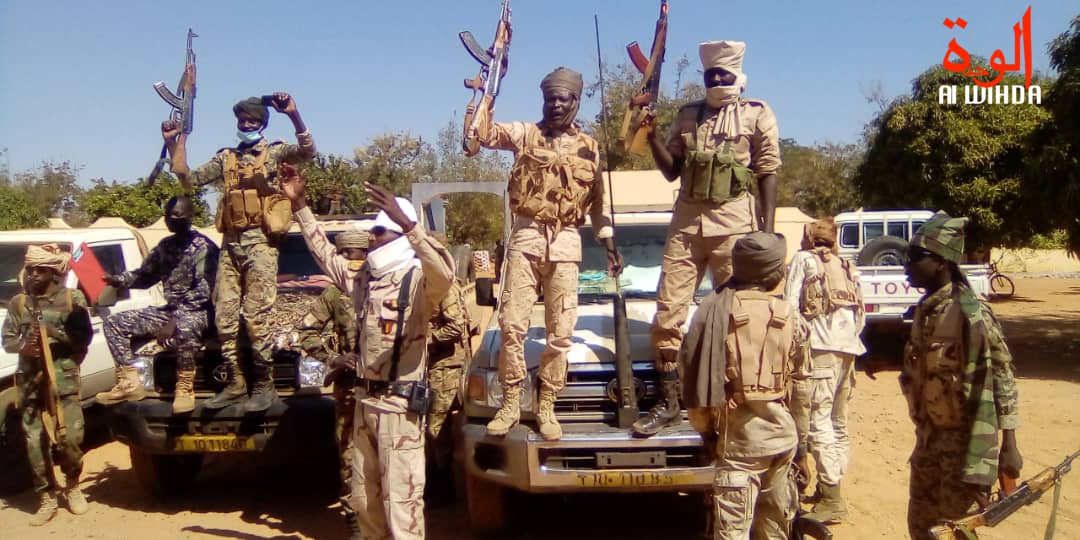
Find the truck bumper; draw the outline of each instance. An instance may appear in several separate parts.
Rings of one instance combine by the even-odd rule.
[[[181,436],[233,436],[251,439],[255,451],[299,449],[312,443],[312,437],[333,439],[334,427],[334,401],[330,395],[312,394],[279,398],[266,412],[246,413],[239,404],[215,411],[202,408],[203,399],[197,400],[195,411],[173,416],[171,401],[166,399],[148,398],[135,402],[127,402],[111,407],[107,414],[109,428],[115,438],[124,444],[152,453],[171,454],[186,453],[177,449],[174,441]]]
[[[563,424],[564,435],[559,441],[546,441],[530,427],[518,424],[504,437],[487,436],[485,423],[469,422],[463,428],[463,455],[467,474],[526,492],[541,493],[699,491],[712,485],[715,473],[711,458],[706,456],[699,435],[686,424],[665,429],[655,436],[645,439],[631,437],[629,430],[614,428],[605,424]]]

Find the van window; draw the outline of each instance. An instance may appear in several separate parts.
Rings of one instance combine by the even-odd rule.
[[[111,244],[107,245],[97,245],[90,248],[106,273],[115,275],[124,273],[127,269],[123,253],[122,246],[118,244]],[[117,299],[122,300],[130,298],[130,291],[126,289],[117,290]]]
[[[888,235],[906,239],[908,238],[907,231],[907,223],[903,222],[892,222],[887,224],[887,233]]]
[[[857,224],[851,223],[840,225],[840,246],[844,247],[853,248],[858,247],[858,231]]]
[[[911,223],[911,235],[913,236],[924,223],[923,221],[916,221]]]
[[[867,243],[874,239],[884,235],[884,224],[881,222],[865,222],[863,225],[863,244]]]

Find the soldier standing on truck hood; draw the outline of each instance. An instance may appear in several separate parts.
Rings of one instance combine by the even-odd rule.
[[[26,292],[17,295],[7,304],[8,312],[1,329],[4,351],[18,354],[19,367],[16,378],[22,411],[22,423],[35,491],[39,498],[39,508],[29,524],[36,526],[44,525],[58,513],[53,470],[55,456],[66,478],[64,497],[73,515],[88,512],[88,504],[78,485],[82,469],[82,451],[80,447],[84,437],[84,418],[79,396],[80,386],[79,369],[94,334],[85,296],[78,290],[65,288],[62,283],[70,268],[71,256],[54,244],[28,247],[21,277]],[[50,353],[55,381],[49,381],[45,367],[46,353]],[[49,385],[53,386],[52,396],[56,398],[55,408],[46,403]],[[48,343],[42,343],[39,324],[44,327]],[[55,409],[55,417],[48,412]]]
[[[854,265],[836,254],[837,225],[830,217],[805,225],[802,249],[793,256],[788,268],[785,299],[809,325],[811,358],[808,365],[795,376],[790,406],[799,430],[799,446],[796,461],[805,472],[805,457],[812,452],[816,463],[818,499],[809,517],[827,523],[838,521],[846,516],[846,505],[840,493],[840,485],[850,457],[850,440],[847,427],[848,404],[854,384],[854,359],[867,351],[859,337],[865,322],[861,289]]]
[[[520,419],[520,401],[527,370],[524,355],[524,342],[532,309],[542,289],[544,298],[546,329],[546,347],[539,360],[539,403],[536,415],[541,435],[547,440],[558,440],[563,433],[553,410],[556,395],[565,385],[568,352],[576,320],[578,275],[581,252],[580,228],[588,212],[597,238],[606,247],[609,273],[617,277],[622,263],[614,244],[610,216],[604,212],[605,191],[599,166],[598,144],[575,123],[583,83],[580,73],[561,67],[544,77],[540,85],[544,101],[542,121],[535,123],[494,123],[490,111],[482,111],[486,122],[479,123],[479,142],[486,148],[513,151],[514,161],[508,187],[509,204],[513,215],[512,231],[506,250],[506,261],[499,313],[502,342],[499,370],[504,402],[487,428],[490,435],[504,436]]]
[[[424,503],[425,469],[423,419],[428,410],[431,391],[426,384],[429,323],[433,311],[449,290],[455,274],[451,256],[445,247],[436,242],[417,223],[415,210],[406,199],[393,197],[387,190],[370,184],[364,184],[372,203],[381,210],[372,229],[366,266],[354,275],[346,259],[338,255],[306,204],[304,192],[305,181],[294,168],[284,165],[281,188],[288,197],[309,248],[321,268],[341,290],[350,290],[357,316],[359,338],[356,351],[345,355],[339,360],[357,372],[352,461],[352,507],[357,513],[358,523],[353,532],[353,538],[424,538]]]
[[[661,398],[647,415],[634,424],[634,434],[651,437],[665,426],[681,422],[676,361],[689,308],[706,267],[711,271],[714,286],[720,286],[732,276],[731,250],[735,242],[744,235],[755,230],[773,232],[776,191],[776,173],[780,166],[779,137],[776,119],[771,108],[762,100],[741,97],[748,79],[742,70],[745,43],[733,40],[700,43],[699,51],[704,73],[706,100],[687,104],[678,112],[666,144],[659,139],[650,118],[646,119],[651,151],[658,168],[670,182],[681,177],[681,184],[668,233],[657,296],[657,309],[651,329],[651,338]],[[755,186],[759,192],[756,199],[750,192]]]
[[[253,97],[239,102],[232,108],[237,120],[239,144],[234,148],[223,148],[207,163],[192,171],[188,168],[186,156],[186,134],[180,132],[178,122],[168,120],[162,124],[162,133],[171,156],[171,169],[186,187],[216,183],[223,184],[223,193],[217,205],[216,227],[224,236],[214,294],[215,321],[221,343],[221,353],[230,372],[230,383],[218,394],[203,404],[205,408],[218,409],[246,400],[248,390],[241,367],[238,340],[241,318],[251,343],[254,365],[254,382],[251,397],[244,405],[245,411],[266,411],[277,397],[272,375],[272,355],[273,345],[267,320],[277,295],[278,244],[289,228],[291,212],[288,200],[280,194],[276,175],[279,163],[286,162],[294,164],[315,157],[316,149],[312,136],[306,128],[294,101],[288,94],[278,92],[269,100],[274,109],[288,116],[293,123],[298,143],[292,146],[279,140],[268,144],[262,134],[268,123],[269,111],[261,98]],[[194,81],[194,67],[188,65],[189,80]]]
[[[340,500],[347,524],[352,528],[356,527],[356,514],[351,505],[351,464],[353,420],[356,406],[355,395],[355,371],[343,364],[341,356],[355,351],[357,340],[356,314],[350,294],[334,285],[329,285],[323,291],[298,325],[300,345],[304,353],[327,364],[331,368],[335,406],[335,432],[340,458],[342,493]],[[363,267],[369,245],[369,232],[356,229],[338,233],[334,241],[338,255],[348,260],[350,271],[359,272]],[[322,336],[327,325],[332,325],[335,340],[331,343]]]
[[[784,402],[791,373],[803,362],[806,328],[787,303],[768,293],[784,280],[786,244],[781,236],[756,231],[738,240],[733,247],[733,278],[703,300],[694,316],[679,355],[685,386],[685,398],[691,424],[716,454],[716,473],[713,486],[714,538],[726,540],[749,540],[751,531],[754,538],[788,539],[798,503],[793,479],[788,475],[798,441],[794,420]]]
[[[916,306],[910,337],[905,349],[900,384],[916,429],[916,446],[910,461],[908,526],[911,539],[932,539],[929,529],[943,521],[961,518],[988,501],[991,488],[1000,473],[1017,479],[1023,463],[1014,435],[1019,423],[1017,390],[1013,373],[1012,358],[1004,340],[1001,328],[989,306],[977,298],[957,264],[964,252],[964,227],[968,218],[952,218],[941,211],[921,226],[910,241],[905,269],[912,286],[927,290]]]
[[[211,298],[219,256],[218,249],[212,240],[191,228],[195,207],[188,196],[177,196],[170,199],[165,206],[165,222],[172,235],[165,238],[153,249],[138,269],[117,275],[107,275],[102,278],[110,285],[119,288],[148,288],[160,282],[163,286],[166,304],[121,312],[105,318],[103,331],[110,351],[117,366],[117,383],[111,390],[96,394],[96,400],[105,405],[144,399],[146,393],[134,363],[133,339],[154,337],[161,347],[177,351],[176,371],[177,375],[172,410],[174,414],[191,412],[195,405],[193,385],[196,369],[195,354],[202,346],[202,339],[212,311]]]

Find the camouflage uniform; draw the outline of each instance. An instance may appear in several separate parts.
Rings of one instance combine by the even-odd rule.
[[[440,300],[445,297],[454,278],[453,262],[447,250],[429,238],[423,227],[418,225],[404,235],[420,261],[413,260],[408,266],[376,276],[368,266],[358,273],[350,271],[348,261],[338,255],[308,207],[295,213],[311,252],[328,277],[341,289],[350,291],[358,319],[359,345],[357,404],[354,420],[352,463],[352,508],[358,513],[360,533],[366,538],[423,538],[425,533],[423,496],[425,480],[423,417],[407,409],[406,399],[390,392],[392,353],[398,318],[397,304],[402,282],[408,272],[412,272],[410,304],[406,309],[396,383],[423,382],[427,373],[427,339],[430,319]],[[405,213],[414,213],[409,206]]]
[[[468,353],[469,326],[468,315],[462,291],[456,281],[431,317],[431,329],[428,347],[429,362],[428,383],[435,394],[427,418],[427,434],[432,454],[440,467],[449,465],[453,442],[450,436],[440,436],[445,422],[458,394]]]
[[[529,326],[529,316],[542,288],[544,292],[546,331],[546,347],[540,358],[539,381],[541,390],[556,394],[565,386],[568,353],[576,320],[578,274],[582,243],[578,229],[588,212],[598,239],[612,238],[611,220],[604,210],[605,192],[600,170],[597,141],[575,126],[557,138],[549,137],[539,123],[493,123],[480,142],[486,148],[514,151],[515,159],[508,188],[513,224],[506,252],[506,266],[499,310],[502,344],[499,364],[500,378],[504,387],[520,389],[527,374],[524,353],[524,339]]]
[[[260,226],[237,228],[229,226],[226,207],[230,205],[230,195],[236,191],[229,184],[231,174],[238,174],[239,186],[247,190],[256,190],[260,198],[279,197],[280,186],[276,176],[280,162],[294,163],[312,158],[317,154],[311,132],[297,133],[298,145],[278,141],[268,144],[264,138],[252,146],[222,149],[208,162],[192,171],[189,176],[190,183],[199,186],[214,183],[223,184],[223,195],[218,204],[217,225],[224,235],[214,292],[215,322],[221,343],[221,352],[224,359],[232,368],[233,377],[239,374],[238,339],[241,317],[252,346],[257,378],[269,379],[273,345],[269,326],[264,324],[269,318],[277,294],[278,250],[275,235],[269,237]]]
[[[176,350],[192,353],[202,347],[202,336],[208,325],[212,291],[218,263],[218,248],[210,238],[192,230],[188,239],[174,235],[164,238],[151,252],[140,268],[119,275],[123,288],[146,289],[161,281],[167,305],[126,311],[111,315],[104,321],[103,330],[110,352],[118,366],[131,366],[135,360],[131,340],[152,336],[172,319],[178,322],[173,336]],[[180,356],[193,362],[194,357],[187,354]]]
[[[911,457],[910,494],[908,512],[909,533],[913,539],[931,538],[927,529],[945,520],[961,518],[976,506],[976,495],[987,495],[998,476],[999,430],[1015,430],[1019,425],[1018,400],[1011,357],[998,322],[990,308],[964,283],[954,281],[923,297],[917,306],[900,376],[901,388],[908,402],[909,413],[916,426],[916,446]],[[958,261],[963,248],[962,218],[952,219],[939,214],[923,225],[911,242],[952,262]]]
[[[52,352],[57,393],[66,428],[66,436],[56,444],[55,455],[66,477],[68,486],[77,485],[82,469],[82,452],[80,446],[84,437],[84,422],[79,393],[79,366],[84,358],[93,333],[86,299],[82,292],[52,285],[46,293],[36,298],[37,307],[41,311],[43,324],[48,323],[58,330],[60,335],[48,337],[48,342]],[[23,404],[22,421],[35,491],[41,493],[50,489],[53,448],[47,437],[42,415],[47,407],[41,387],[44,374],[40,358],[31,358],[19,354],[19,402]],[[2,329],[3,346],[7,352],[17,352],[33,330],[37,330],[31,326],[33,302],[26,294],[18,294],[10,301]]]
[[[297,329],[300,335],[300,346],[306,354],[326,364],[335,356],[353,351],[357,337],[356,315],[351,298],[336,286],[330,285],[323,291],[299,324]],[[342,503],[347,509],[351,491],[351,461],[353,421],[356,406],[355,395],[355,372],[344,370],[333,382],[336,422],[335,433],[341,461]],[[328,324],[332,324],[333,332],[332,339],[326,339],[323,333]]]

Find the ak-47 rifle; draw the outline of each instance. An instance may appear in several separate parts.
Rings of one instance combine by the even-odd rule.
[[[512,33],[511,20],[511,11],[508,0],[503,0],[501,13],[493,43],[490,48],[484,49],[469,31],[460,31],[459,36],[467,51],[481,66],[479,73],[473,79],[465,79],[464,86],[473,90],[473,96],[466,108],[462,145],[466,156],[476,155],[479,151],[479,129],[489,121],[488,117],[499,92],[501,80],[507,72],[509,60],[508,56]],[[478,103],[476,97],[478,91],[483,94]]]
[[[197,36],[190,27],[187,34],[185,66],[175,94],[169,90],[164,82],[160,81],[154,84],[154,89],[160,97],[172,107],[170,118],[179,122],[181,133],[190,134],[193,128],[193,111],[195,96],[195,87],[193,82],[189,84],[188,80],[188,66],[195,66],[196,57],[192,47],[192,40]],[[147,179],[148,184],[153,185],[167,161],[168,155],[168,147],[164,143],[160,153],[159,159]],[[186,89],[190,86],[190,90]]]
[[[43,397],[45,404],[45,409],[42,413],[42,422],[50,442],[54,444],[61,444],[66,439],[66,424],[63,414],[63,408],[58,405],[59,395],[55,370],[52,354],[45,326],[42,324],[43,316],[37,304],[37,299],[32,292],[27,291],[26,296],[31,300],[30,317],[30,330],[33,334],[28,338],[36,341],[41,354],[40,359],[43,364],[40,372],[46,380],[38,382],[39,391]]]
[[[1048,467],[1034,477],[1024,482],[1021,486],[1010,493],[1001,494],[997,500],[975,514],[931,528],[930,532],[933,537],[939,540],[951,539],[959,537],[968,538],[976,538],[974,530],[982,526],[993,527],[1023,507],[1037,500],[1053,486],[1055,490],[1054,504],[1045,538],[1052,539],[1062,477],[1071,470],[1072,461],[1080,456],[1080,451],[1076,451],[1057,466]]]
[[[668,14],[668,0],[662,0],[659,17],[657,21],[650,57],[644,57],[637,40],[627,45],[627,51],[634,66],[643,76],[642,83],[637,93],[630,98],[619,139],[623,142],[624,150],[641,155],[648,153],[646,134],[640,127],[646,115],[653,110],[656,103],[659,98],[661,73],[666,49]]]

